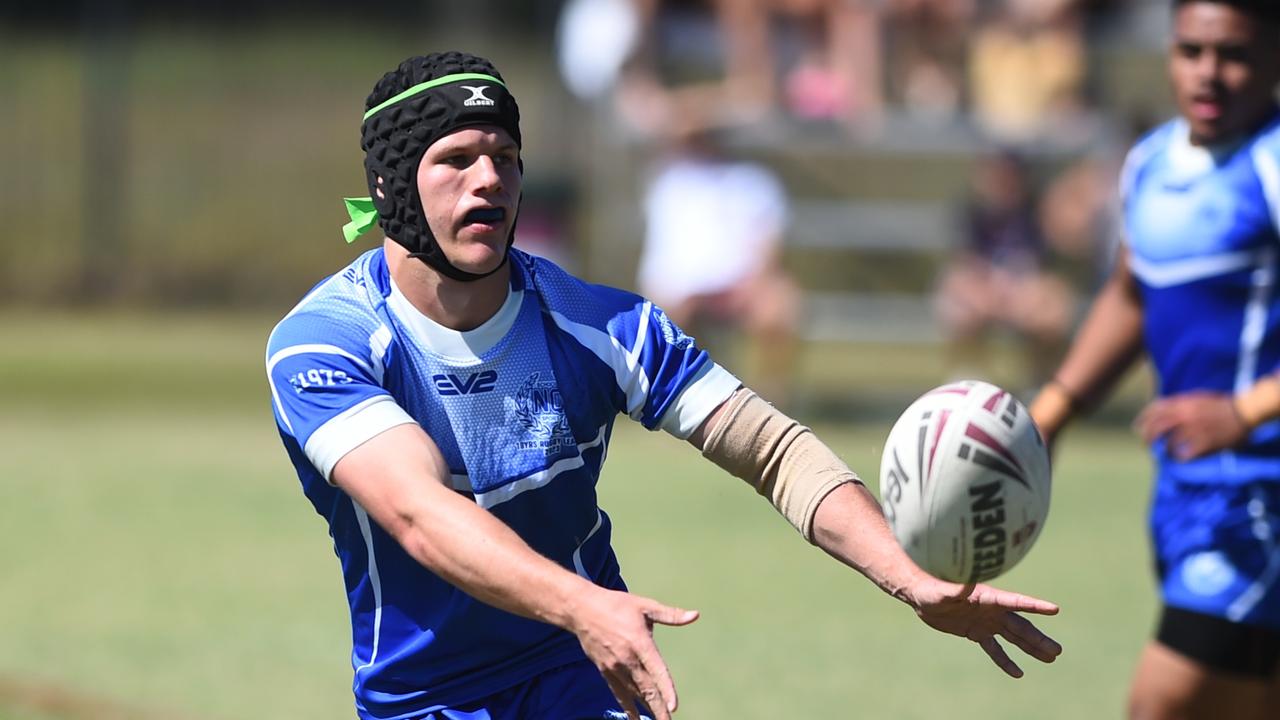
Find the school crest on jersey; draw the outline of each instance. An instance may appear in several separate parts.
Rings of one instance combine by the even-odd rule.
[[[519,443],[522,449],[542,449],[549,453],[574,443],[571,429],[564,411],[563,397],[553,379],[543,380],[541,372],[534,372],[525,379],[514,398],[516,419],[529,433],[529,438]]]
[[[687,335],[682,331],[667,317],[665,313],[659,312],[656,315],[656,322],[666,343],[673,348],[683,350],[693,344],[693,338]]]

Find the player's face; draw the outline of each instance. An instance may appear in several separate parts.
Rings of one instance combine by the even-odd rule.
[[[506,252],[507,239],[513,225],[520,195],[522,178],[519,166],[519,149],[507,132],[495,126],[484,125],[460,129],[447,135],[429,146],[418,168],[417,185],[428,224],[447,259],[462,271],[486,274],[500,265]]]
[[[1169,64],[1173,87],[1179,110],[1190,126],[1192,141],[1198,144],[1211,144],[1248,132],[1265,119],[1273,105],[1275,88],[1280,79],[1280,38],[1276,28],[1228,5],[1210,2],[1192,2],[1179,7],[1174,17],[1173,40]]]

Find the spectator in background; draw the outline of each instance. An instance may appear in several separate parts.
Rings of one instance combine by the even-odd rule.
[[[894,88],[897,100],[912,115],[948,120],[958,113],[964,100],[962,70],[965,58],[967,37],[976,12],[975,0],[885,0],[885,8],[890,50],[890,84]]]
[[[987,25],[973,36],[969,70],[973,109],[979,124],[1000,143],[1018,143],[1033,141],[1050,129],[1062,127],[1062,121],[1078,115],[1082,106],[1082,91],[1085,74],[1085,59],[1080,14],[1076,0],[1006,0]]]
[[[780,255],[788,220],[788,203],[785,189],[771,171],[761,165],[731,160],[725,155],[713,129],[701,122],[687,122],[673,134],[667,155],[648,184],[644,200],[646,230],[638,280],[641,292],[663,307],[674,323],[697,335],[709,321],[741,326],[749,334],[754,358],[752,384],[763,397],[780,406],[788,403],[795,361],[801,293],[782,266]]]
[[[989,155],[979,161],[972,194],[964,209],[964,242],[942,277],[935,307],[947,337],[950,363],[958,373],[986,366],[981,357],[985,351],[984,335],[990,328],[1010,328],[1025,339],[1032,383],[1043,381],[1057,361],[1072,320],[1073,296],[1066,282],[1046,270],[1047,249],[1039,222],[1036,199],[1023,159],[1007,151]]]
[[[879,0],[569,0],[562,13],[558,41],[561,70],[570,89],[583,100],[611,95],[621,119],[640,133],[656,137],[688,113],[714,108],[724,118],[739,122],[761,119],[780,110],[800,119],[874,123],[882,108],[882,84]]]
[[[717,0],[716,5],[725,32],[730,86],[741,82],[775,104],[781,104],[793,116],[804,119],[834,119],[852,122],[877,118],[883,106],[879,0]],[[795,62],[784,62],[777,25],[781,22],[794,24],[803,33]],[[780,90],[782,97],[774,100]]]

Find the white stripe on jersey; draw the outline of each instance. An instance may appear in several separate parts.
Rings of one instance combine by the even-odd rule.
[[[556,324],[613,369],[618,387],[623,391],[627,399],[627,414],[634,419],[639,419],[650,389],[650,381],[639,363],[639,356],[643,346],[645,334],[638,332],[636,346],[630,350],[623,347],[617,338],[591,326],[574,322],[558,312],[547,310]],[[650,305],[646,301],[639,326],[642,330],[646,328]]]
[[[1253,497],[1247,505],[1251,517],[1253,533],[1269,556],[1268,564],[1257,578],[1226,610],[1226,618],[1233,622],[1240,622],[1257,604],[1280,576],[1280,549],[1276,545],[1275,538],[1272,534],[1264,495],[1255,487],[1252,492]]]
[[[341,458],[362,444],[392,427],[417,423],[390,395],[377,395],[354,405],[328,420],[311,433],[304,448],[304,453],[325,480],[331,484],[333,468]]]
[[[1266,330],[1268,309],[1271,303],[1274,288],[1276,255],[1275,247],[1268,247],[1261,251],[1259,265],[1252,275],[1250,295],[1245,307],[1240,342],[1240,353],[1235,380],[1235,392],[1239,393],[1251,388],[1256,378],[1258,355]]]
[[[581,560],[581,549],[595,534],[601,528],[603,519],[601,511],[597,507],[597,518],[594,525],[587,535],[581,542],[575,550],[573,554],[573,561],[575,569],[580,576],[589,580],[593,580],[587,572]]]
[[[685,440],[723,403],[743,384],[740,380],[716,363],[708,362],[691,380],[667,409],[659,426],[674,437]]]
[[[381,386],[385,372],[384,358],[393,338],[390,328],[383,323],[375,332],[370,335],[369,343],[375,378]]]
[[[1265,151],[1259,146],[1255,145],[1252,150],[1252,158],[1269,207],[1276,232],[1280,235],[1280,165],[1275,156]]]
[[[1158,288],[1164,288],[1196,281],[1245,269],[1257,265],[1261,258],[1262,251],[1242,251],[1202,256],[1167,262],[1153,262],[1143,259],[1135,253],[1130,253],[1130,269],[1136,277],[1147,285]]]
[[[645,343],[651,314],[653,307],[651,301],[645,301],[640,312],[639,322],[636,333],[636,340],[633,347],[628,356],[628,362],[629,366],[638,365],[640,355]]]
[[[608,424],[601,426],[596,437],[587,443],[578,443],[579,454],[573,457],[561,459],[546,469],[516,480],[490,491],[475,494],[475,501],[482,507],[487,509],[508,501],[527,491],[545,486],[562,473],[581,467],[585,465],[582,453],[603,444]],[[457,482],[455,475],[455,488]]]
[[[356,682],[360,682],[360,672],[370,667],[376,662],[379,645],[382,616],[382,590],[373,542],[373,538],[367,513],[362,506],[353,499],[352,503],[362,535],[366,545],[368,573],[374,596],[375,609],[372,633],[371,653],[367,662],[355,668]]]

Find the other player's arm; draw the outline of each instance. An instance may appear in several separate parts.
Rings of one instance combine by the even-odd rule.
[[[774,409],[749,390],[740,388],[707,418],[688,440],[713,462],[755,487],[809,540],[846,565],[858,571],[890,595],[910,605],[924,622],[936,629],[976,641],[1004,671],[1017,678],[1023,673],[998,644],[996,636],[1002,636],[1038,660],[1050,662],[1062,651],[1060,646],[1017,612],[1056,614],[1055,604],[982,585],[962,585],[941,581],[925,573],[906,555],[892,535],[878,503],[853,472],[807,428]]]
[[[648,598],[601,588],[534,551],[516,533],[489,512],[448,487],[449,470],[436,445],[417,424],[406,424],[387,429],[343,456],[334,467],[331,479],[350,496],[419,563],[450,583],[483,602],[515,614],[552,624],[574,633],[626,709],[638,718],[630,703],[642,698],[657,718],[666,720],[678,705],[673,682],[652,638],[653,624],[684,625],[696,620],[697,612],[670,607]]]
[[[1029,409],[1046,441],[1051,442],[1074,415],[1100,401],[1142,354],[1143,307],[1136,280],[1129,267],[1127,249],[1121,249],[1113,272],[1098,295],[1052,381],[1044,386]]]

